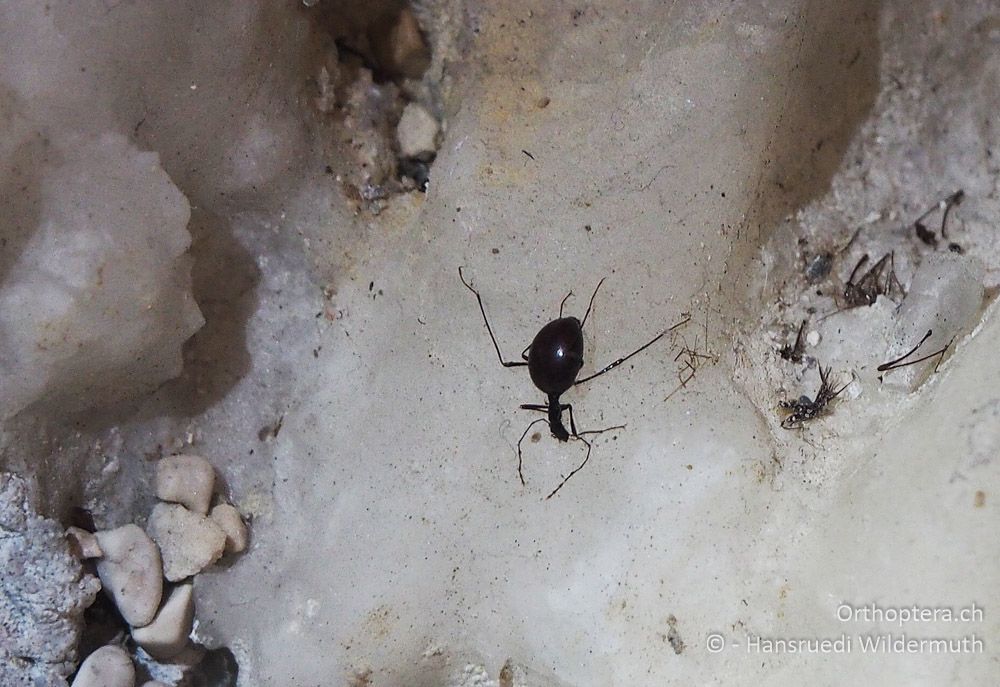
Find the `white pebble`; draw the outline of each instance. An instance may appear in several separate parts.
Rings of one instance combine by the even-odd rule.
[[[435,153],[437,149],[437,138],[440,126],[436,118],[419,104],[410,102],[405,107],[397,128],[397,138],[402,156],[407,157],[424,159]]]
[[[225,553],[238,553],[244,551],[247,545],[248,535],[247,528],[238,510],[230,504],[219,504],[211,510],[210,517],[226,533]]]
[[[808,332],[806,338],[806,342],[809,346],[814,347],[819,344],[821,336],[817,330],[812,330]]]
[[[82,559],[99,558],[103,556],[103,552],[94,534],[77,527],[69,527],[66,532],[66,536],[70,543],[71,549],[76,556]]]
[[[88,656],[81,666],[72,683],[72,687],[135,687],[135,671],[130,657],[121,647],[108,645],[100,648]]]
[[[125,620],[133,627],[140,627],[152,621],[161,601],[162,587],[161,557],[157,546],[141,528],[132,523],[113,530],[95,533],[98,543],[104,554],[97,564],[97,571],[105,590],[112,598]]]
[[[195,513],[180,505],[161,503],[154,507],[148,523],[150,535],[160,547],[163,561],[163,575],[170,581],[177,581],[195,574],[216,561],[223,553],[226,541],[226,534],[215,522],[206,516]]]
[[[194,612],[193,586],[189,583],[177,586],[171,593],[154,620],[147,626],[132,630],[132,637],[142,648],[154,658],[161,661],[174,657],[186,647],[193,626]]]
[[[207,513],[213,492],[215,475],[211,464],[203,457],[192,455],[176,455],[161,459],[157,465],[155,483],[157,497],[162,500],[182,504],[192,511],[203,514]]]

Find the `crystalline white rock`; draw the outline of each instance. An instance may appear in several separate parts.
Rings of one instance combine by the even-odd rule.
[[[906,297],[900,308],[896,329],[896,345],[890,352],[891,360],[901,356],[918,344],[928,331],[932,333],[907,360],[916,360],[959,340],[973,328],[982,310],[984,293],[983,282],[985,274],[983,265],[976,259],[952,253],[933,253],[924,258],[914,275]],[[934,368],[937,358],[925,363],[896,369],[884,376],[887,383],[912,389],[916,388]]]
[[[139,151],[122,136],[108,134],[95,138],[68,137],[16,162],[5,180],[0,168],[0,185],[10,188],[13,180],[24,179],[13,211],[0,216],[0,234],[8,243],[9,257],[0,264],[0,418],[7,418],[33,403],[60,403],[64,409],[78,410],[137,395],[177,375],[181,368],[181,344],[204,323],[190,288],[189,234],[186,227],[191,212],[187,201],[160,166],[158,154]]]

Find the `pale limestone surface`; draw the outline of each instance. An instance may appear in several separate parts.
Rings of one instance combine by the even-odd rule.
[[[104,555],[97,563],[97,571],[102,581],[104,590],[114,601],[126,622],[135,627],[140,627],[151,622],[160,604],[163,584],[162,579],[161,554],[156,544],[138,525],[128,524],[113,530],[100,531],[95,534]]]
[[[210,455],[255,528],[255,551],[228,570],[199,574],[200,633],[237,651],[242,687],[284,683],[492,684],[509,660],[552,685],[879,683],[941,685],[988,684],[995,672],[998,621],[904,628],[948,637],[982,632],[988,651],[978,655],[830,656],[749,653],[747,637],[857,636],[878,627],[836,619],[839,603],[984,605],[1000,587],[995,530],[997,500],[996,311],[990,308],[939,370],[911,393],[880,384],[871,370],[895,344],[896,301],[825,317],[859,253],[894,249],[904,283],[929,251],[905,232],[906,221],[958,186],[969,196],[953,215],[955,240],[984,265],[988,299],[999,282],[995,151],[998,69],[995,8],[991,2],[704,2],[695,3],[428,3],[428,12],[467,28],[452,52],[436,51],[431,72],[448,63],[447,125],[427,194],[398,197],[377,217],[353,214],[336,179],[344,132],[305,129],[302,108],[320,69],[306,69],[310,10],[277,3],[4,4],[1,74],[35,120],[71,112],[79,126],[119,131],[151,150],[195,208],[193,262],[208,325],[191,343],[185,375],[106,423],[9,427],[4,446],[26,466],[85,464],[97,515],[146,513],[136,499],[164,448]],[[595,437],[592,460],[553,501],[542,497],[580,458],[581,446],[545,437],[525,447],[526,488],[517,480],[515,442],[531,417],[516,405],[541,400],[524,373],[499,368],[474,300],[456,279],[459,264],[481,291],[505,355],[513,359],[573,288],[567,312],[579,316],[597,279],[608,277],[587,324],[587,370],[596,369],[690,312],[691,323],[611,374],[566,394],[582,430],[627,423],[621,432]],[[777,401],[816,391],[816,361],[793,365],[777,355],[802,313],[820,338],[808,355],[854,381],[830,415],[795,433],[781,429]],[[806,252],[843,247],[859,224],[866,229],[820,288],[794,289]],[[58,482],[39,467],[41,487],[58,500]],[[714,632],[727,643],[719,654],[705,648]],[[37,437],[61,439],[52,457]],[[693,360],[698,375],[681,385]]]

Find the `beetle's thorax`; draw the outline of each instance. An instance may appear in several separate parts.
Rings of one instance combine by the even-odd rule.
[[[548,415],[549,425],[552,435],[560,441],[568,441],[570,436],[562,421],[562,406],[558,395],[553,394],[549,394],[548,399]]]

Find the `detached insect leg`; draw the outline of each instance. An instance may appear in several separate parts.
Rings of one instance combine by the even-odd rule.
[[[493,343],[501,365],[505,367],[527,366],[528,362],[512,361],[505,361],[502,355],[498,344],[487,317],[485,311],[482,299],[478,291],[471,286],[464,278],[461,265],[458,270],[461,281],[476,297],[483,316],[486,327]]]

